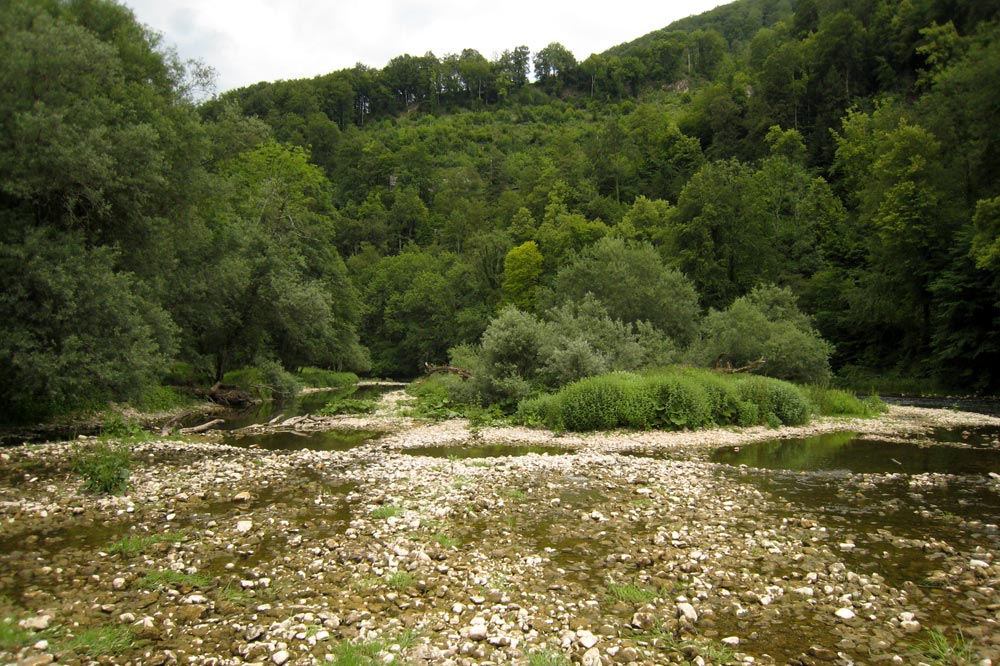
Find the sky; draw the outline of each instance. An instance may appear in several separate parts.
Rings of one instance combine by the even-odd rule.
[[[579,60],[664,27],[676,20],[711,9],[730,0],[548,0],[362,0],[123,0],[135,13],[140,22],[163,34],[166,44],[174,46],[182,59],[197,59],[216,69],[218,93],[260,81],[305,78],[353,67],[357,62],[381,69],[396,55],[433,53],[439,57],[471,47],[492,61],[501,52],[525,45],[534,53],[553,42],[560,42]]]

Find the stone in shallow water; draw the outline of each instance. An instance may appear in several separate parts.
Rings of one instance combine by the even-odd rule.
[[[237,522],[236,531],[240,533],[245,533],[250,531],[253,527],[253,522],[250,520],[241,520]]]
[[[694,607],[688,603],[677,603],[677,609],[678,617],[682,617],[692,624],[698,622],[698,614]]]
[[[644,612],[636,612],[631,619],[631,625],[636,628],[645,630],[653,627],[656,623],[656,618],[652,613]]]
[[[36,631],[44,630],[49,628],[51,621],[51,616],[47,615],[39,615],[20,620],[18,624],[21,628]]]
[[[834,614],[839,618],[845,620],[849,620],[855,618],[856,614],[852,610],[848,608],[839,608]]]
[[[468,639],[475,641],[482,641],[486,639],[488,631],[486,624],[472,624],[468,630]]]

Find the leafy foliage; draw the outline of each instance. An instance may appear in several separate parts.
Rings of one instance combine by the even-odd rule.
[[[332,400],[317,412],[322,416],[333,416],[345,414],[364,414],[371,413],[377,410],[378,406],[377,401],[361,399],[342,398]]]
[[[473,49],[441,56],[400,54],[381,69],[361,65],[309,79],[261,83],[196,102],[211,85],[206,68],[184,64],[125,7],[110,0],[68,3],[10,0],[0,12],[0,77],[0,238],[0,394],[5,420],[20,421],[147,396],[175,361],[187,364],[210,386],[233,370],[270,358],[288,372],[307,366],[408,377],[464,348],[476,381],[453,385],[452,404],[500,402],[507,408],[534,392],[613,370],[634,370],[685,358],[708,364],[725,351],[734,365],[764,355],[771,375],[822,384],[833,370],[890,374],[969,390],[990,391],[1000,386],[1000,264],[996,260],[999,147],[995,126],[1000,38],[997,3],[875,0],[860,4],[742,0],[663,28],[581,61],[556,41],[535,52],[518,44],[489,59]],[[741,402],[745,420],[766,419]]]
[[[19,241],[0,244],[0,271],[6,278],[0,306],[0,397],[6,406],[4,417],[12,420],[38,418],[75,408],[97,406],[106,401],[136,399],[158,375],[174,350],[172,337],[175,329],[164,310],[144,295],[133,276],[115,269],[116,253],[109,248],[88,248],[79,234],[31,229]]]
[[[754,288],[749,295],[736,299],[725,311],[710,311],[703,324],[701,338],[690,350],[691,357],[704,365],[720,360],[735,367],[742,367],[762,358],[766,361],[757,371],[767,375],[792,381],[823,384],[830,379],[829,359],[833,348],[817,334],[808,317],[799,312],[792,291],[771,286]]]
[[[77,448],[73,455],[72,468],[84,481],[84,487],[87,491],[95,493],[120,494],[127,490],[133,461],[130,448],[127,444],[99,441],[91,445]]]

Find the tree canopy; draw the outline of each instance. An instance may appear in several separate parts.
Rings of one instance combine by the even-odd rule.
[[[210,67],[181,61],[161,37],[115,0],[9,0],[0,14],[0,265],[6,285],[0,303],[0,391],[13,419],[35,418],[95,401],[134,399],[181,361],[215,383],[230,369],[265,361],[290,369],[310,365],[410,377],[457,349],[474,350],[481,361],[507,332],[543,331],[545,359],[515,374],[528,385],[666,358],[706,359],[715,353],[780,356],[793,347],[813,360],[773,372],[812,380],[858,372],[903,374],[966,390],[996,390],[1000,384],[1000,145],[994,125],[999,97],[1000,6],[993,2],[922,0],[835,3],[738,0],[583,59],[555,41],[537,50],[516,44],[489,59],[471,47],[445,56],[400,54],[381,69],[361,65],[308,79],[268,82],[208,95]],[[748,328],[761,334],[744,353],[732,332]],[[623,350],[607,346],[612,332],[631,342]]]

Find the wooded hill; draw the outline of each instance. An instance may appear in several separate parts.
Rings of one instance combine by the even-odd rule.
[[[380,70],[362,65],[311,79],[256,84],[198,102],[205,71],[182,62],[126,9],[107,0],[11,0],[0,13],[0,173],[0,273],[0,396],[11,419],[33,418],[88,403],[139,396],[179,360],[201,370],[209,382],[246,364],[343,368],[405,377],[464,356],[471,366],[490,360],[482,343],[538,322],[563,380],[605,370],[671,362],[708,363],[724,351],[736,365],[769,355],[768,373],[821,382],[833,371],[856,381],[888,373],[969,391],[993,391],[1000,383],[1000,133],[1000,2],[964,0],[740,0],[580,61],[558,43],[533,51],[517,45],[490,60],[470,48],[458,54],[399,55]],[[628,356],[598,339],[598,331],[636,341],[644,351]]]

